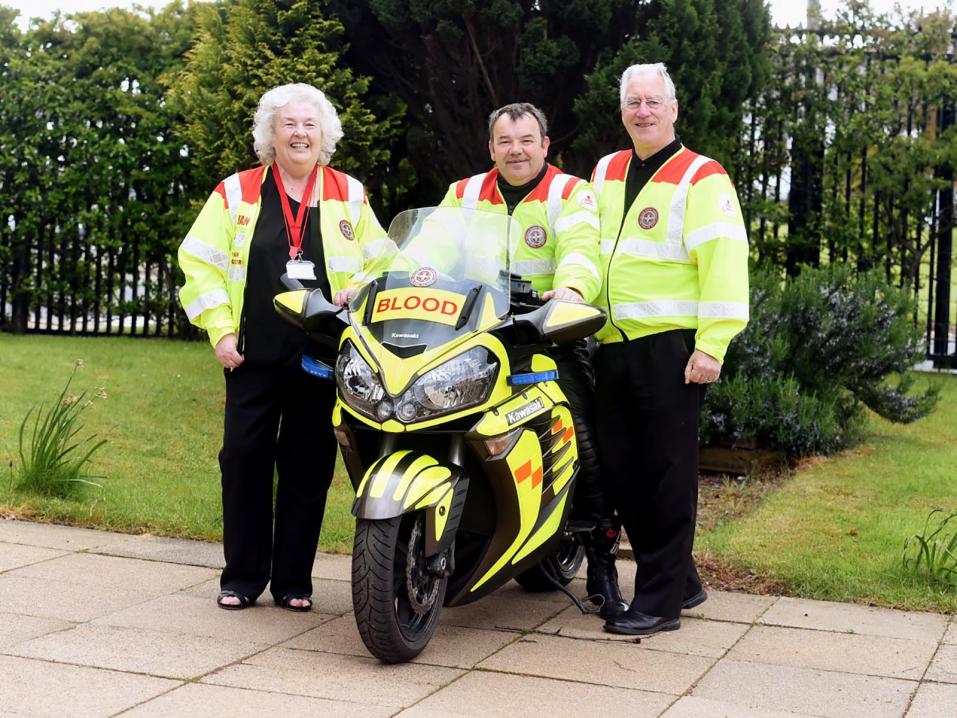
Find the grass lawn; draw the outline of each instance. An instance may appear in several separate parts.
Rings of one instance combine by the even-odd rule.
[[[695,550],[707,560],[716,559],[737,569],[751,572],[797,596],[919,609],[957,612],[957,588],[910,576],[901,569],[901,556],[905,538],[922,530],[926,516],[935,506],[957,511],[957,376],[942,375],[942,397],[936,412],[909,426],[896,425],[871,415],[864,444],[834,457],[808,460],[745,515],[699,534]]]
[[[224,391],[222,372],[207,343],[142,339],[0,335],[0,514],[129,532],[220,540],[222,527],[217,454],[221,443]],[[13,464],[18,461],[17,434],[22,418],[34,403],[55,400],[79,357],[86,365],[77,372],[69,393],[103,387],[108,398],[96,401],[81,416],[85,431],[109,440],[95,455],[90,473],[100,476],[101,488],[89,487],[78,500],[68,501],[38,497],[13,490]],[[340,466],[331,494],[321,541],[325,550],[351,551],[353,524],[350,508],[353,492]],[[317,430],[328,430],[328,417],[317,417]]]
[[[222,535],[217,456],[222,434],[223,376],[207,344],[143,339],[0,335],[0,514],[116,530],[216,540]],[[957,591],[906,576],[899,567],[903,540],[922,529],[926,515],[935,505],[957,511],[957,377],[945,376],[939,411],[905,428],[872,418],[865,443],[837,457],[809,461],[791,476],[758,493],[754,502],[732,485],[725,493],[728,500],[746,505],[730,519],[704,523],[695,549],[706,562],[724,564],[741,573],[752,571],[791,595],[957,612]],[[11,467],[17,456],[17,431],[23,416],[35,402],[55,399],[79,357],[84,360],[70,393],[103,387],[108,398],[96,401],[82,416],[86,429],[110,440],[95,457],[91,473],[103,476],[101,488],[90,488],[76,501],[41,498],[14,490]],[[320,543],[323,550],[350,552],[352,543],[351,488],[340,466],[334,481]],[[328,417],[317,417],[317,430],[326,430]]]

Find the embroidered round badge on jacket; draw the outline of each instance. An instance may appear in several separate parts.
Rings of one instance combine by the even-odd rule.
[[[341,220],[339,224],[339,228],[341,233],[347,240],[354,240],[354,231],[352,225],[346,220]]]
[[[430,267],[421,267],[410,275],[410,282],[413,286],[420,287],[430,286],[435,283],[437,276],[437,271]]]
[[[524,238],[525,243],[531,248],[535,249],[540,248],[546,243],[546,233],[544,228],[538,225],[533,225],[526,230]]]
[[[648,207],[641,210],[638,216],[638,223],[641,228],[647,230],[651,229],[657,224],[659,217],[657,210],[652,207]]]

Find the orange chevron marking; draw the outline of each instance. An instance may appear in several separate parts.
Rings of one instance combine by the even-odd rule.
[[[530,460],[515,470],[514,476],[517,484],[522,482],[530,476],[532,472],[531,462]]]
[[[566,430],[563,437],[563,441],[566,442],[570,440],[574,434],[574,428],[570,425]]]
[[[532,488],[536,487],[542,483],[543,475],[543,469],[540,465],[535,471],[532,476]]]
[[[556,433],[562,430],[563,426],[562,418],[558,418],[558,419],[552,427],[552,433]]]

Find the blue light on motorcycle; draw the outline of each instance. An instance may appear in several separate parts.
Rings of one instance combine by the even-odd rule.
[[[334,378],[334,369],[326,364],[308,355],[303,355],[301,362],[301,366],[304,371],[309,374],[320,378],[330,380]]]
[[[509,375],[507,378],[507,384],[511,386],[518,386],[531,384],[548,381],[556,381],[559,375],[557,370],[547,370],[547,371],[516,374]]]

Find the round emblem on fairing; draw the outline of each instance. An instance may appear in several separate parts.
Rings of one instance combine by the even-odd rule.
[[[435,283],[437,276],[437,271],[430,267],[421,267],[410,275],[410,282],[413,286],[420,287],[430,286]]]
[[[340,231],[344,237],[348,240],[354,240],[354,231],[352,225],[346,220],[340,220],[339,227]]]
[[[657,210],[651,206],[642,210],[641,211],[638,216],[638,223],[641,228],[648,230],[652,228],[657,224],[659,217]]]
[[[535,225],[528,228],[525,233],[524,240],[529,247],[535,249],[541,248],[546,243],[546,233],[544,228],[538,225]]]

